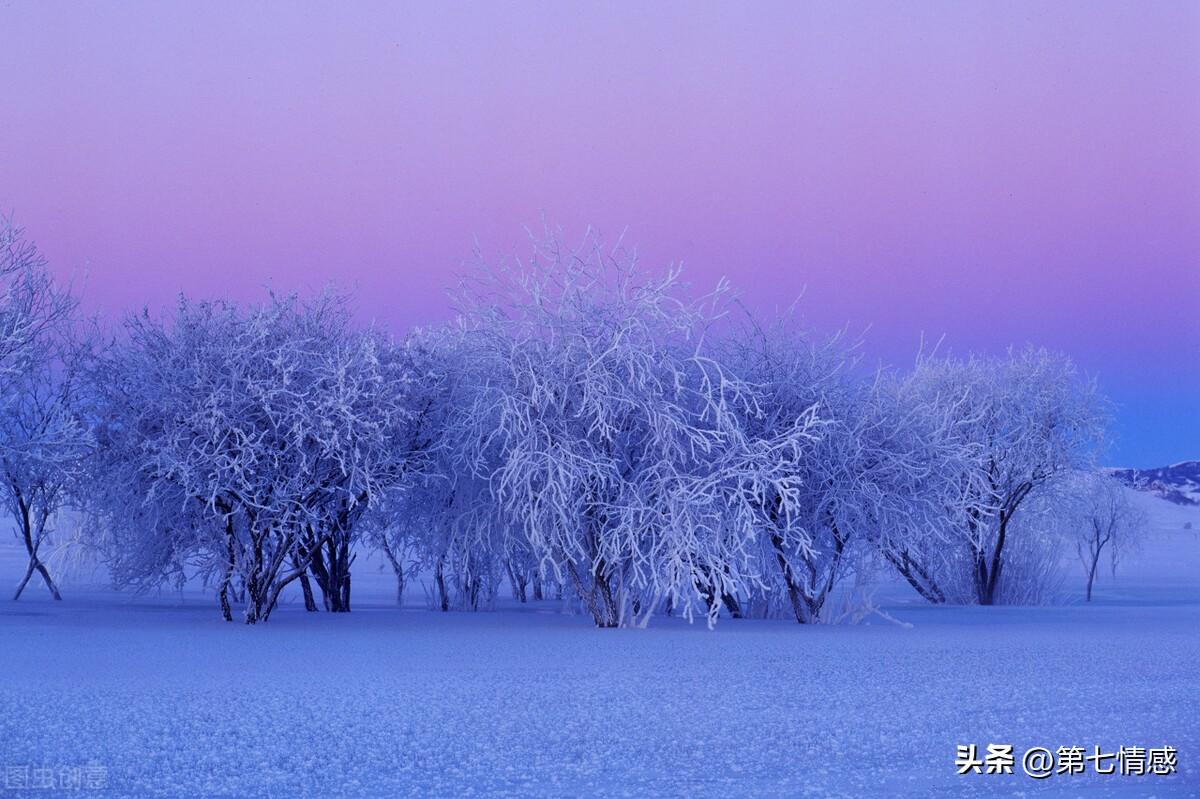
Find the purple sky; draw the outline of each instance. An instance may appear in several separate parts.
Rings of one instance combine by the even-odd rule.
[[[164,306],[179,292],[257,299],[264,288],[314,290],[330,280],[357,289],[363,313],[397,329],[447,316],[443,287],[478,237],[487,253],[512,253],[541,212],[577,234],[588,222],[615,236],[625,226],[651,265],[682,259],[690,281],[703,286],[729,275],[751,304],[769,310],[805,290],[805,314],[820,327],[871,325],[871,355],[908,362],[923,332],[962,352],[1031,342],[1069,351],[1122,406],[1113,461],[1144,466],[1200,456],[1200,10],[1196,3],[616,4],[281,4],[0,2],[0,208],[14,212],[63,274],[82,282],[88,307],[113,316],[136,305]]]

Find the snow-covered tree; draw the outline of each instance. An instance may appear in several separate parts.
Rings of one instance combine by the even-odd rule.
[[[477,336],[458,323],[413,331],[403,343],[412,363],[417,385],[413,393],[412,451],[420,453],[423,467],[387,498],[386,506],[372,518],[372,541],[389,559],[400,583],[416,568],[433,579],[432,604],[445,612],[453,607],[475,610],[491,606],[503,575],[503,556],[507,529],[489,488],[489,477],[495,465],[495,448],[486,444],[496,412],[479,402],[479,394],[499,373]],[[412,560],[406,568],[401,559],[406,552]]]
[[[350,569],[363,528],[359,520],[373,503],[382,501],[390,491],[420,471],[427,455],[415,436],[415,418],[424,395],[414,362],[405,348],[395,346],[375,332],[349,332],[343,329],[328,338],[318,365],[317,390],[322,396],[314,411],[341,423],[342,430],[334,434],[327,457],[331,458],[312,496],[314,522],[307,525],[298,548],[299,560],[310,559],[309,569],[320,588],[326,609],[336,613],[350,610]],[[349,471],[358,468],[357,477]]]
[[[751,414],[742,422],[751,438],[765,436],[799,414],[812,411],[821,417],[816,438],[798,459],[783,465],[793,478],[789,514],[781,513],[780,498],[767,496],[759,509],[763,572],[770,590],[751,601],[769,612],[784,609],[800,623],[821,622],[832,615],[826,604],[834,590],[845,578],[868,579],[879,556],[894,566],[920,593],[936,603],[946,599],[935,568],[927,566],[945,547],[948,510],[962,504],[957,478],[974,463],[951,434],[958,421],[949,409],[929,405],[909,391],[908,382],[885,370],[872,374],[860,368],[856,344],[837,336],[822,338],[797,328],[787,316],[764,328],[752,324],[734,336],[727,357],[759,391],[761,414]]]
[[[40,342],[48,335],[52,335],[74,311],[77,303],[70,294],[55,286],[45,258],[36,245],[11,218],[0,215],[0,397],[5,400],[15,395],[15,382],[45,354]]]
[[[662,604],[690,618],[696,610],[714,621],[720,606],[712,598],[735,594],[756,577],[754,507],[764,491],[790,498],[794,479],[780,466],[810,443],[811,413],[782,423],[772,435],[753,440],[744,436],[739,414],[756,412],[757,393],[706,351],[705,332],[717,316],[723,291],[690,301],[679,285],[677,270],[653,278],[638,272],[636,255],[617,246],[609,249],[590,233],[577,249],[566,248],[553,233],[535,242],[533,257],[508,269],[481,268],[462,294],[467,327],[498,372],[474,394],[475,426],[464,438],[474,442],[473,462],[489,476],[489,486],[508,525],[556,580],[569,582],[600,628],[645,623]]]
[[[15,530],[28,555],[28,567],[13,596],[18,599],[35,572],[41,576],[54,599],[62,599],[43,559],[42,548],[50,537],[55,517],[67,502],[71,481],[77,477],[91,437],[80,416],[76,394],[83,350],[72,338],[73,315],[78,304],[68,291],[56,286],[40,253],[9,220],[0,218],[0,278],[4,283],[0,302],[0,501],[16,523]]]
[[[1115,574],[1121,555],[1137,545],[1146,525],[1146,515],[1131,502],[1128,489],[1119,481],[1110,475],[1102,472],[1084,472],[1069,480],[1053,500],[1055,504],[1051,511],[1065,517],[1064,522],[1086,578],[1086,601],[1091,601],[1094,585],[1101,562],[1107,558],[1111,571]]]
[[[45,350],[48,360],[31,363],[25,374],[14,381],[17,395],[0,407],[0,434],[4,442],[0,452],[0,498],[16,523],[16,530],[30,559],[25,575],[18,585],[14,598],[19,598],[32,575],[39,573],[55,600],[61,597],[44,561],[42,549],[52,535],[55,520],[68,504],[82,474],[91,443],[90,431],[81,414],[77,393],[79,389],[79,353],[66,342],[56,342]]]
[[[940,572],[943,589],[955,582],[960,592],[969,592],[969,599],[980,604],[994,604],[1004,567],[1013,521],[1031,495],[1076,470],[1091,470],[1105,434],[1106,410],[1093,382],[1080,378],[1068,357],[1043,350],[1030,349],[996,358],[927,358],[920,361],[907,386],[910,399],[943,421],[939,426],[949,459],[941,470],[957,497],[946,509],[951,524],[935,529],[947,532],[948,550],[938,555],[942,542],[935,537],[911,562],[929,575]]]
[[[284,297],[244,310],[225,302],[198,303],[182,300],[172,320],[158,321],[143,313],[126,321],[126,339],[101,361],[94,380],[99,451],[92,473],[97,486],[96,504],[115,577],[126,582],[155,582],[194,565],[216,580],[223,616],[231,620],[230,595],[245,592],[244,619],[249,624],[267,620],[283,589],[321,558],[318,577],[331,607],[347,608],[352,546],[360,515],[402,478],[409,463],[407,390],[411,377],[405,361],[382,335],[352,329],[342,300],[327,295],[310,303]]]
[[[763,327],[752,321],[726,339],[723,356],[747,382],[755,386],[759,401],[739,418],[744,435],[751,440],[768,439],[795,420],[820,414],[818,433],[807,448],[780,464],[789,476],[788,492],[766,492],[752,498],[760,534],[760,573],[764,584],[745,598],[769,614],[784,609],[800,623],[819,622],[826,598],[859,558],[866,531],[860,513],[871,499],[861,494],[873,475],[868,462],[866,432],[873,423],[866,387],[854,370],[857,362],[854,346],[844,346],[841,336],[823,340],[796,329],[790,316]],[[736,597],[725,597],[724,604],[735,616],[741,604]]]
[[[921,596],[934,604],[970,599],[959,592],[959,573],[968,570],[961,541],[964,509],[971,500],[969,477],[978,471],[980,449],[964,445],[962,429],[976,421],[965,405],[965,389],[952,385],[941,385],[931,391],[928,382],[890,372],[878,376],[872,392],[873,432],[875,457],[875,523],[868,530],[876,551]]]

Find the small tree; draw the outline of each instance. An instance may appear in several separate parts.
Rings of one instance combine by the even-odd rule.
[[[1075,506],[1076,512],[1070,515],[1076,550],[1086,577],[1086,601],[1090,602],[1100,562],[1106,553],[1114,575],[1120,556],[1129,548],[1135,545],[1146,525],[1145,515],[1131,503],[1128,491],[1119,481],[1108,475],[1099,472],[1085,475],[1074,481]]]
[[[14,599],[18,599],[35,571],[41,576],[54,599],[62,599],[42,557],[41,550],[53,532],[52,522],[69,500],[74,482],[78,480],[91,442],[90,432],[78,413],[76,397],[77,377],[76,354],[63,351],[59,363],[37,363],[18,383],[19,395],[0,412],[0,424],[6,443],[0,463],[3,487],[0,493],[9,512],[17,522],[17,530],[29,557],[28,567],[15,592]]]
[[[959,500],[946,511],[957,520],[952,526],[956,552],[963,553],[971,599],[982,605],[994,604],[1005,561],[1005,553],[1013,519],[1033,493],[1076,470],[1091,468],[1104,436],[1107,412],[1092,382],[1081,380],[1069,358],[1042,350],[1028,350],[999,358],[923,359],[912,377],[914,395],[950,416],[947,441],[963,455],[954,460],[961,468],[952,480]],[[965,576],[948,574],[949,581]],[[936,566],[924,564],[926,572]]]
[[[41,254],[10,221],[0,217],[0,275],[5,283],[0,305],[0,379],[4,391],[0,404],[0,499],[17,524],[16,531],[30,560],[13,598],[18,600],[35,571],[40,575],[55,600],[62,598],[40,553],[52,531],[52,521],[67,500],[70,483],[76,477],[90,440],[89,431],[79,416],[76,393],[82,348],[71,341],[73,316],[77,303],[69,293],[55,286]]]

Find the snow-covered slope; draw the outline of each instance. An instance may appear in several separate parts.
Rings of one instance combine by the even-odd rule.
[[[1153,494],[1176,504],[1200,506],[1200,461],[1184,461],[1170,466],[1150,469],[1132,469],[1114,468],[1107,470],[1127,485],[1141,491]]]

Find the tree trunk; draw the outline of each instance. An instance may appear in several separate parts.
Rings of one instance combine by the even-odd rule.
[[[244,608],[244,623],[248,625],[253,625],[257,624],[264,609],[260,595],[256,587],[248,585],[246,589],[247,593],[247,597]]]
[[[18,585],[13,600],[15,601],[19,599],[26,585],[33,574],[34,568],[32,560],[31,560],[28,565],[25,573]]]
[[[907,552],[902,552],[901,557],[881,547],[885,558],[910,585],[921,596],[933,604],[942,604],[946,602],[944,593],[927,572],[908,556]]]
[[[511,558],[505,558],[505,565],[513,598],[523,604],[527,602],[527,595],[528,575],[518,569],[513,563]]]
[[[604,629],[618,627],[618,617],[610,589],[603,577],[601,566],[597,567],[594,573],[594,582],[590,590],[583,582],[579,575],[574,563],[567,561],[567,569],[578,594],[589,610],[597,627]]]
[[[229,600],[229,589],[236,566],[236,559],[234,541],[234,535],[232,518],[227,516],[225,529],[226,557],[226,567],[219,587],[218,594],[222,615],[225,621],[232,622],[233,618]]]
[[[326,610],[333,613],[350,612],[350,567],[352,559],[348,542],[331,539],[325,542],[324,551],[319,545],[313,548],[311,571],[322,593]]]
[[[1096,576],[1100,554],[1099,548],[1093,552],[1091,565],[1089,571],[1086,588],[1086,601],[1090,602],[1092,598],[1094,580]]]
[[[620,614],[609,581],[604,575],[604,562],[602,561],[596,565],[593,575],[593,584],[599,586],[601,599],[606,613],[605,624],[600,626],[615,627],[619,625]],[[634,602],[636,608],[637,604],[636,598]]]
[[[444,570],[444,564],[443,560],[439,558],[435,566],[435,581],[437,588],[440,610],[447,613],[449,609],[449,599],[447,591]]]
[[[229,561],[221,582],[219,586],[218,595],[223,618],[228,622],[232,622],[233,618],[229,598],[229,591],[232,578],[233,572],[235,566],[232,549],[229,550]]]
[[[791,567],[787,560],[783,550],[783,540],[777,533],[772,533],[772,543],[776,556],[777,563],[780,567],[794,615],[798,623],[805,624],[807,619],[801,591]]]
[[[62,597],[57,587],[43,562],[38,559],[34,567],[41,575],[54,600],[61,601]]]
[[[299,579],[301,586],[304,600],[305,610],[309,612],[316,612],[318,609],[315,600],[311,583],[306,572],[301,572]]]
[[[62,597],[44,564],[40,560],[38,556],[41,535],[44,531],[47,519],[43,517],[40,522],[37,537],[33,532],[33,522],[30,509],[23,500],[18,500],[20,510],[22,535],[29,559],[27,572],[16,589],[13,599],[18,600],[31,577],[33,572],[37,571],[42,577],[54,600],[61,601]]]
[[[35,555],[31,555],[30,560],[26,574],[18,586],[14,595],[14,601],[19,599],[32,575],[35,571],[41,575],[54,600],[61,601],[62,597],[56,585],[52,579],[45,566]]]
[[[246,597],[244,605],[244,622],[248,625],[257,624],[260,620],[265,621],[269,613],[268,599],[269,577],[264,573],[266,564],[262,537],[270,533],[257,533],[251,532],[253,544],[250,553],[249,573],[244,577],[243,584]],[[253,520],[251,520],[251,530],[253,530]]]
[[[977,559],[980,581],[979,604],[989,606],[994,604],[996,589],[1003,564],[1002,557],[1006,536],[1009,516],[1001,511],[999,528],[996,543],[991,556],[990,568],[986,563],[982,555]]]
[[[398,606],[403,606],[406,578],[403,565],[395,555],[385,538],[380,544],[394,572],[397,582],[397,588],[396,601]]]

